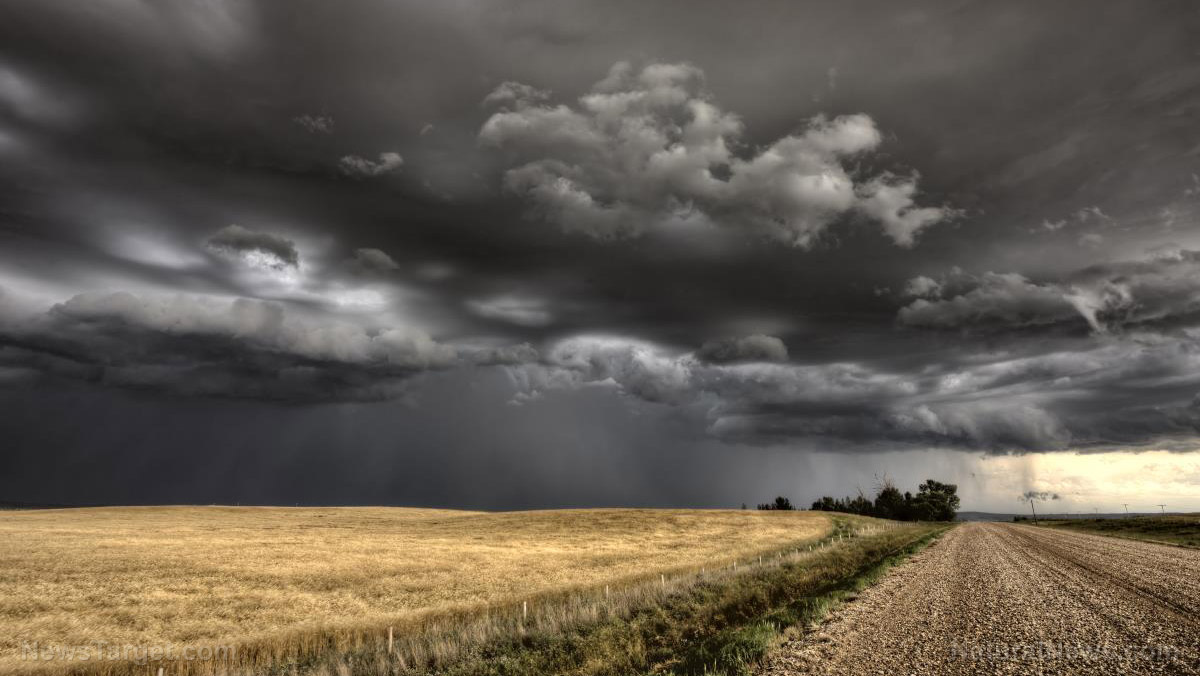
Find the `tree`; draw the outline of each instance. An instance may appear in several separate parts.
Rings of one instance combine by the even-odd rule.
[[[930,479],[920,484],[917,496],[907,491],[902,494],[886,475],[875,485],[876,495],[872,502],[860,488],[858,497],[834,498],[827,496],[813,502],[811,509],[818,511],[833,511],[872,516],[896,520],[921,521],[950,521],[955,519],[960,502],[957,492],[957,486]],[[773,505],[760,505],[760,509],[773,509]]]
[[[871,500],[865,494],[860,487],[857,496],[852,499],[847,497],[847,509],[850,513],[869,516],[874,514],[874,506]]]
[[[759,510],[793,511],[795,508],[787,497],[781,496],[775,498],[774,503],[765,503],[757,505]]]
[[[960,504],[956,485],[944,483],[930,479],[920,484],[918,494],[914,500],[914,506],[917,513],[917,520],[927,520],[950,521],[954,520]]]
[[[814,502],[812,506],[812,510],[819,511],[838,511],[837,506],[833,498],[828,496],[826,496]]]
[[[902,520],[906,517],[905,510],[905,500],[903,494],[886,478],[880,488],[874,502],[874,508],[875,516],[888,519]]]

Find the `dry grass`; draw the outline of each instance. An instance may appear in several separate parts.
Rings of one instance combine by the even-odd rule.
[[[717,566],[739,557],[821,537],[829,528],[828,516],[819,513],[674,510],[571,510],[513,513],[485,513],[393,508],[316,508],[147,507],[0,512],[0,672],[25,673],[31,664],[20,660],[21,644],[85,645],[99,640],[114,645],[267,645],[296,656],[336,643],[340,647],[364,628],[427,625],[441,617],[457,623],[487,607],[509,610],[521,600],[585,589],[633,584],[659,573]]]
[[[523,622],[519,612],[497,613],[424,628],[390,654],[377,634],[358,645],[324,652],[319,660],[277,671],[290,676],[542,676],[550,673],[574,676],[628,676],[632,674],[671,676],[747,676],[784,627],[814,623],[841,600],[854,595],[885,569],[947,528],[944,524],[899,524],[848,515],[834,516],[837,533],[817,543],[776,551],[776,556],[748,557],[737,565],[684,574],[622,588],[622,593],[609,598],[585,592],[541,600],[538,614]]]
[[[1130,518],[1093,518],[1047,519],[1038,520],[1040,525],[1105,535],[1194,548],[1200,548],[1200,514],[1183,514],[1179,515],[1149,516],[1137,516]]]

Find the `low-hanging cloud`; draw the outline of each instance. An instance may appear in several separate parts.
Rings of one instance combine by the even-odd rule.
[[[380,249],[372,248],[360,248],[355,250],[351,265],[361,271],[383,273],[398,270],[400,266],[390,255]]]
[[[424,372],[476,365],[514,364],[537,359],[537,353],[527,345],[492,347],[453,346],[436,341],[425,332],[413,327],[376,328],[298,314],[279,303],[241,298],[232,299],[190,295],[155,296],[120,293],[81,293],[40,313],[20,315],[8,310],[0,320],[0,364],[30,368],[54,375],[125,387],[159,390],[178,394],[305,401],[378,399],[400,396],[407,380]]]
[[[916,206],[917,175],[901,176],[887,172],[859,179],[852,174],[851,162],[879,148],[884,136],[866,114],[811,118],[800,132],[780,138],[755,154],[738,153],[744,124],[737,115],[720,109],[704,89],[704,72],[688,64],[653,63],[639,70],[620,62],[574,106],[547,104],[548,92],[506,81],[484,100],[503,107],[480,128],[479,142],[506,152],[513,165],[505,174],[505,187],[526,199],[535,213],[567,230],[602,239],[636,236],[660,223],[706,221],[743,227],[796,247],[811,248],[834,221],[856,214],[880,222],[886,235],[900,246],[910,247],[927,227],[957,215],[953,208]]]
[[[1017,273],[999,273],[987,272],[977,279],[973,288],[958,295],[943,298],[937,295],[942,283],[936,281],[926,282],[927,278],[915,278],[908,283],[908,292],[925,296],[916,300],[899,311],[899,321],[908,325],[932,328],[957,328],[963,326],[993,326],[1012,328],[1043,324],[1050,324],[1079,319],[1079,315],[1060,288],[1036,283]]]
[[[334,130],[335,122],[331,116],[323,114],[304,114],[292,118],[292,121],[300,126],[310,133],[314,133],[331,134]]]
[[[541,327],[551,324],[554,320],[554,314],[543,299],[514,295],[500,295],[494,297],[471,299],[466,302],[467,309],[478,317],[529,327]]]
[[[710,434],[729,440],[753,443],[775,443],[804,439],[863,448],[928,446],[1006,452],[1019,452],[1136,446],[1192,437],[1200,419],[1193,397],[1200,384],[1197,374],[1200,352],[1189,339],[1148,336],[1113,339],[1075,349],[1016,357],[998,353],[986,359],[973,354],[937,368],[918,366],[888,369],[864,363],[844,362],[805,364],[762,361],[716,363],[697,352],[681,352],[648,342],[616,337],[578,336],[551,345],[538,363],[525,363],[509,369],[521,398],[538,397],[542,391],[606,385],[644,401],[692,410],[704,420]],[[1144,393],[1132,402],[1126,394],[1130,387]]]
[[[758,334],[755,335],[715,340],[704,343],[696,353],[697,358],[707,362],[722,363],[752,361],[786,362],[788,358],[787,346],[777,337]]]
[[[942,283],[927,276],[918,276],[907,281],[904,291],[904,295],[915,298],[937,297],[941,295]]]

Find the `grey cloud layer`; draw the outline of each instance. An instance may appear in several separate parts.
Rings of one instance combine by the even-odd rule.
[[[874,448],[882,445],[931,446],[1011,452],[1097,448],[1160,443],[1168,446],[1200,430],[1194,393],[1200,385],[1200,348],[1190,336],[1135,335],[1038,355],[995,354],[907,372],[850,362],[812,365],[766,363],[716,364],[700,359],[700,354],[674,352],[654,345],[621,339],[577,337],[547,349],[545,362],[510,369],[525,398],[549,390],[607,384],[648,402],[697,408],[713,435],[731,440],[772,443],[792,439]]]
[[[920,297],[898,311],[899,323],[922,329],[970,328],[1009,333],[1009,338],[984,350],[959,349],[937,360],[909,366],[849,362],[806,365],[787,363],[786,347],[776,337],[756,336],[707,343],[694,353],[675,353],[655,345],[608,338],[576,338],[551,348],[537,375],[519,380],[525,391],[606,382],[646,401],[700,407],[713,435],[744,441],[825,439],[831,443],[924,445],[1009,451],[1123,447],[1159,444],[1172,447],[1200,431],[1200,333],[1194,327],[1200,296],[1200,253],[1177,249],[1137,259],[1097,265],[1068,274],[1062,282],[1035,283],[1017,273],[973,275],[957,269],[939,279],[915,277],[905,287],[906,294]],[[1042,333],[1056,346],[1030,350],[1030,337]],[[1064,326],[1082,329],[1052,338]]]
[[[438,371],[467,387],[475,364],[505,363],[522,401],[565,402],[549,425],[593,412],[580,402],[594,388],[613,388],[632,407],[649,407],[721,440],[853,448],[924,446],[1011,451],[1193,443],[1200,407],[1196,400],[1197,255],[1193,251],[1200,206],[1196,180],[1200,130],[1194,47],[1200,16],[1171,3],[1111,2],[1098,14],[1090,3],[769,3],[732,11],[717,3],[498,2],[211,2],[173,8],[126,2],[47,0],[0,12],[0,281],[10,301],[39,310],[7,315],[0,375],[37,372],[174,394],[328,402],[406,396],[420,374]],[[510,410],[508,393],[476,398],[462,416],[494,421]],[[1153,49],[1113,51],[1129,34],[1155,35]],[[434,456],[439,445],[423,436],[402,441]],[[644,55],[647,67],[618,66],[592,85],[613,63]],[[395,426],[348,432],[389,438]],[[197,410],[204,401],[178,397],[180,409]],[[696,439],[671,427],[681,450]],[[610,446],[625,442],[614,424]]]
[[[856,180],[848,166],[855,159],[880,147],[884,138],[869,115],[859,114],[811,119],[802,132],[778,139],[762,150],[741,154],[743,124],[738,115],[721,110],[704,90],[704,73],[692,65],[653,63],[639,70],[620,62],[579,101],[579,108],[546,104],[547,92],[507,81],[484,100],[502,106],[479,130],[480,142],[507,151],[517,165],[505,173],[506,188],[528,199],[537,214],[569,231],[577,231],[599,239],[634,236],[663,223],[713,223],[745,227],[779,241],[802,248],[812,247],[831,224],[855,212],[877,220],[894,243],[910,248],[924,229],[956,214],[947,207],[916,206],[917,178],[884,173]]]
[[[1099,332],[1192,319],[1200,308],[1200,251],[1174,250],[1139,260],[1099,264],[1070,274],[1061,282],[1034,282],[1017,273],[987,273],[977,277],[955,270],[940,281],[918,276],[907,283],[906,294],[919,297],[899,312],[899,320],[909,325],[939,328],[986,326],[1010,328],[1023,326],[1061,324],[1082,320],[1094,331]]]

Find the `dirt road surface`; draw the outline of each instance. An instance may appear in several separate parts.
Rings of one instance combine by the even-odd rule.
[[[834,613],[829,622],[809,635],[787,642],[768,657],[761,676],[901,674],[1200,674],[1200,551],[1064,531],[1009,524],[967,523],[952,530],[937,543],[890,572],[880,583]]]

